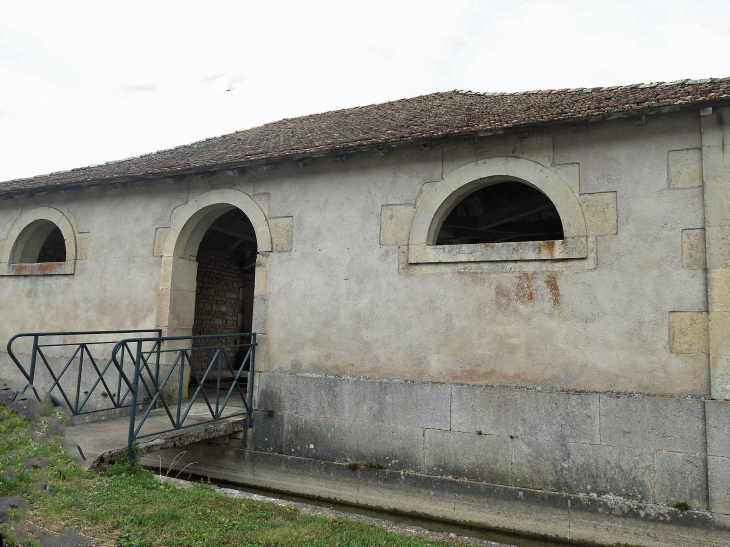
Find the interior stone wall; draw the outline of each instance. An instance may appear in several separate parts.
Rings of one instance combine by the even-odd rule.
[[[244,289],[245,282],[238,255],[233,251],[218,250],[203,252],[197,256],[198,268],[193,335],[223,334],[241,332],[242,326],[242,317]],[[216,352],[211,349],[195,349],[199,347],[235,343],[235,339],[216,338],[195,340],[193,344],[192,362],[198,372],[204,372]],[[230,358],[237,352],[228,350]]]

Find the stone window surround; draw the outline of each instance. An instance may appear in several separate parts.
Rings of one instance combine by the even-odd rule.
[[[76,231],[66,215],[58,209],[50,207],[37,207],[22,215],[11,227],[0,262],[0,275],[7,276],[52,275],[72,275],[75,270],[75,265],[77,258],[77,242]],[[42,245],[43,241],[34,241],[33,235],[44,221],[50,222],[59,228],[64,238],[66,249],[66,260],[62,262],[32,263],[22,262],[21,258],[28,244]]]
[[[408,247],[408,263],[445,263],[567,259],[584,258],[588,256],[586,223],[580,204],[568,184],[556,173],[531,160],[515,157],[493,157],[468,164],[447,175],[430,189],[417,205],[410,231]],[[510,242],[484,244],[434,245],[442,223],[452,208],[467,195],[482,187],[509,180],[516,181],[529,185],[543,192],[554,203],[563,224],[564,239],[556,241]]]

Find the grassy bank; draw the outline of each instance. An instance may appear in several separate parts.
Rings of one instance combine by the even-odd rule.
[[[125,547],[166,546],[341,546],[362,547],[385,546],[406,547],[448,545],[452,544],[391,533],[377,526],[311,515],[303,515],[291,508],[269,503],[250,503],[216,494],[211,486],[201,484],[185,489],[157,481],[150,472],[127,464],[113,467],[104,473],[97,475],[83,471],[62,448],[62,434],[49,434],[49,418],[42,418],[32,423],[0,403],[0,496],[19,494],[27,501],[26,523],[59,532],[65,527],[70,527],[83,534],[94,538],[98,545]],[[23,545],[39,545],[33,538],[25,538]],[[15,520],[19,519],[19,512],[14,513]],[[6,525],[5,534],[12,533]]]

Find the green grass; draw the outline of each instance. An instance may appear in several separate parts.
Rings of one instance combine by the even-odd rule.
[[[98,539],[96,544],[119,547],[179,546],[253,546],[370,547],[383,546],[410,547],[450,545],[454,543],[396,534],[374,525],[366,525],[345,520],[302,514],[285,504],[261,503],[227,497],[216,493],[211,485],[197,484],[188,489],[158,482],[149,471],[128,464],[114,466],[99,476],[83,471],[63,449],[61,433],[46,439],[38,436],[49,426],[44,419],[32,424],[4,405],[0,405],[0,495],[21,494],[28,503],[26,521],[59,532],[66,526]],[[51,496],[39,486],[47,483]],[[24,545],[37,545],[31,538]]]

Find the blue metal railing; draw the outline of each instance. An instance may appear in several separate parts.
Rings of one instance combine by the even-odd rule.
[[[230,334],[126,339],[118,342],[112,352],[112,358],[121,370],[121,362],[117,357],[126,353],[134,360],[134,373],[130,385],[132,399],[128,441],[128,452],[131,459],[135,440],[235,417],[246,416],[249,427],[253,425],[253,388],[255,368],[255,351],[257,344],[255,332]],[[169,428],[141,434],[142,427],[157,404],[161,405],[170,421]],[[157,355],[168,356],[164,379],[160,382],[160,363],[158,358],[153,372],[150,366],[150,355],[145,356],[142,345],[147,342],[155,343],[158,348]],[[212,418],[185,423],[194,404],[201,394]],[[192,351],[212,350],[213,356],[209,361],[203,374],[199,376],[191,356]],[[138,421],[136,415],[140,382],[142,382],[147,393],[153,393]],[[186,348],[160,349],[165,342],[210,341],[209,345]],[[244,410],[223,415],[225,410],[235,390],[239,396]],[[185,400],[184,393],[186,366],[190,372],[190,377],[195,379],[197,386],[192,396]],[[205,382],[215,369],[215,408],[204,388]],[[245,353],[239,365],[234,365],[227,351],[235,348],[245,348]],[[230,373],[231,384],[221,401],[223,373]],[[168,390],[168,397],[164,390],[177,370],[177,385]],[[152,391],[144,380],[144,371],[152,384]],[[245,389],[241,384],[243,374],[247,370]],[[234,343],[215,343],[215,341],[232,339]],[[166,399],[172,399],[173,410]],[[247,337],[251,342],[242,342]]]
[[[25,393],[30,388],[38,402],[54,397],[54,391],[58,392],[74,415],[89,414],[106,410],[131,407],[125,402],[130,393],[128,389],[122,394],[122,384],[123,372],[117,375],[117,386],[116,395],[112,392],[105,378],[113,362],[111,355],[100,367],[89,348],[115,345],[120,336],[156,333],[159,338],[163,332],[159,329],[141,329],[139,330],[124,330],[22,333],[14,336],[8,341],[7,352],[27,382],[23,389],[13,395],[12,400]],[[47,348],[57,348],[72,349],[71,355],[57,373],[49,362],[46,352]],[[14,344],[28,338],[32,339],[29,371],[21,364],[13,348]],[[111,405],[87,410],[86,405],[101,382],[104,389],[103,393],[109,398]],[[53,381],[42,397],[36,386],[36,378],[39,360],[43,365]],[[81,383],[84,376],[84,359],[85,355],[87,359],[86,368],[87,372],[90,364],[96,377],[92,387],[86,391],[85,396],[81,401],[82,389]],[[54,343],[42,343],[51,338],[66,339],[79,336],[88,337],[96,336],[113,337],[113,340]],[[61,383],[64,376],[77,365],[75,388],[71,398]],[[158,351],[159,343],[146,351],[148,356]],[[112,373],[117,372],[119,367],[116,363]]]
[[[163,337],[160,329],[119,331],[87,331],[44,333],[24,333],[13,336],[7,344],[8,354],[27,381],[25,387],[13,395],[13,400],[30,388],[38,401],[55,398],[56,390],[74,416],[122,408],[130,408],[128,452],[131,459],[135,440],[234,417],[247,416],[248,426],[253,424],[253,386],[255,369],[256,333],[245,333]],[[142,429],[154,409],[164,410],[172,426],[143,433]],[[29,370],[22,366],[12,346],[24,337],[32,339]],[[56,372],[46,353],[47,348],[72,348],[72,354]],[[74,336],[101,336],[117,338],[113,340],[52,343],[41,343],[51,337],[69,338]],[[39,361],[44,365],[52,381],[42,398],[36,386]],[[114,344],[111,354],[100,367],[88,346],[101,346]],[[210,418],[190,417],[190,413],[199,397],[205,402]],[[111,404],[87,410],[87,403],[97,391],[109,399]],[[78,366],[74,386],[64,388],[61,381],[74,367]],[[225,412],[232,399],[239,398],[243,408]],[[195,380],[195,392],[188,398],[186,390],[188,379]],[[82,393],[82,379],[95,378],[90,388]],[[151,333],[157,336],[119,338],[123,335]],[[212,394],[205,389],[206,380],[214,385]],[[84,377],[84,360],[86,356],[86,371],[92,370]],[[117,390],[109,388],[113,380]],[[223,382],[230,382],[230,387],[224,388]],[[205,368],[201,375],[197,368]],[[193,351],[196,357],[194,366]]]

